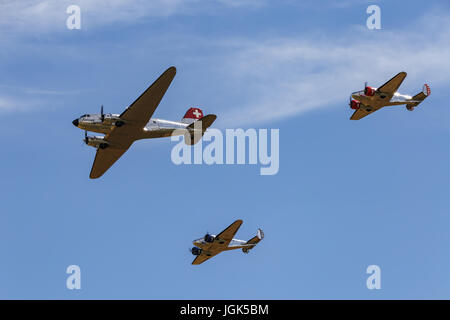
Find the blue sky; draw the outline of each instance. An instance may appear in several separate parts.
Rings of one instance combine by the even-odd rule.
[[[407,7],[400,1],[302,1],[227,0],[215,1],[28,1],[0,3],[0,141],[3,147],[0,187],[2,209],[0,216],[0,298],[51,299],[348,299],[449,298],[450,288],[449,226],[449,137],[450,31],[450,6],[440,1],[411,1]],[[106,112],[120,113],[167,68],[174,64],[179,72],[154,116],[177,121],[190,106],[201,106],[205,112],[218,114],[217,128],[278,128],[280,132],[280,170],[276,176],[261,176],[256,165],[175,166],[169,155],[174,144],[168,139],[139,141],[99,180],[88,179],[95,151],[82,143],[83,132],[70,123],[81,114],[96,112],[103,103]],[[360,121],[349,121],[348,95],[362,88],[365,80],[377,87],[401,70],[409,73],[400,91],[415,95],[427,81],[433,94],[412,113],[402,107],[386,109]],[[191,266],[190,242],[208,232],[217,233],[236,219],[245,220],[236,237],[249,240],[260,226],[267,236],[249,255],[228,251],[199,266]],[[71,4],[81,5],[82,30],[67,30],[65,8]],[[81,266],[82,290],[66,290],[66,267],[73,264]],[[375,3],[381,7],[382,30],[366,29],[366,6]],[[366,267],[372,264],[381,266],[382,290],[366,289]]]

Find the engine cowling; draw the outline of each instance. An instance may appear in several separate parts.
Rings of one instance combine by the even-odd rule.
[[[103,136],[86,136],[84,140],[85,143],[90,146],[97,148],[105,149],[108,145],[108,143],[104,138]]]
[[[192,254],[197,256],[201,254],[202,250],[202,249],[197,247],[193,247],[191,250],[191,252]]]
[[[117,123],[123,124],[123,121],[121,120],[119,115],[115,114],[104,114],[103,117],[102,123],[105,125],[109,125],[114,126],[112,125],[117,125]]]
[[[214,241],[215,237],[209,234],[206,234],[204,237],[204,241],[208,243],[212,243]]]
[[[350,103],[350,108],[356,110],[360,109],[360,103],[361,105],[360,101],[359,101],[352,99]]]
[[[375,88],[374,88],[367,86],[366,86],[364,90],[364,94],[367,96],[373,96],[375,93]]]

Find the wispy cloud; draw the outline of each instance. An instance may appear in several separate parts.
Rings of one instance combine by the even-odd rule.
[[[32,101],[24,101],[17,98],[3,95],[0,95],[0,112],[6,112],[19,111],[26,110],[31,107],[35,103]]]
[[[260,7],[267,1],[263,0],[216,0],[212,1],[194,0],[82,0],[47,0],[43,1],[29,0],[5,0],[0,2],[0,26],[5,30],[19,32],[27,34],[38,34],[44,32],[58,32],[66,29],[65,22],[69,15],[65,12],[70,5],[77,5],[81,8],[82,28],[88,28],[119,23],[135,23],[141,21],[145,18],[158,17],[166,17],[178,14],[187,14],[195,12],[204,12],[225,7]]]
[[[80,90],[52,90],[28,87],[23,87],[0,84],[0,112],[27,111],[34,109],[39,109],[43,106],[49,106],[49,96],[53,102],[55,97],[66,98],[84,92]]]
[[[236,88],[245,87],[247,94],[254,97],[238,107],[228,109],[227,118],[230,124],[260,123],[295,115],[308,111],[347,103],[349,93],[362,87],[365,80],[378,87],[399,71],[406,71],[409,75],[402,89],[415,93],[420,90],[423,82],[430,82],[432,86],[447,86],[450,76],[450,21],[448,17],[427,15],[415,28],[390,32],[386,31],[353,30],[347,34],[323,37],[309,36],[302,38],[239,39],[225,44],[234,48],[223,57],[222,77],[227,82],[234,83]],[[434,21],[432,25],[426,22]]]
[[[347,32],[309,33],[298,36],[280,36],[275,33],[218,39],[186,34],[174,36],[169,30],[162,40],[156,35],[141,37],[133,43],[133,52],[113,49],[106,59],[102,50],[90,50],[86,59],[103,63],[107,58],[110,65],[116,61],[149,61],[149,53],[158,52],[151,59],[167,55],[177,65],[196,66],[195,70],[208,69],[208,79],[203,81],[199,75],[198,86],[225,88],[216,90],[208,102],[216,105],[220,110],[224,125],[255,125],[329,107],[345,106],[349,93],[362,87],[365,80],[376,87],[400,71],[408,71],[408,77],[400,90],[411,94],[421,89],[423,82],[429,82],[433,88],[447,86],[450,78],[450,18],[440,11],[434,11],[414,20],[403,29],[389,30],[369,30],[362,26],[351,26]],[[100,20],[110,24],[117,19],[129,20],[135,10],[144,16],[150,14],[148,10],[154,5],[152,14],[164,15],[182,11],[189,4],[196,4],[197,0],[180,1],[176,0],[156,0],[147,5],[147,1],[131,1],[127,0],[97,1],[81,0],[77,3],[85,3],[91,15],[97,12]],[[64,56],[68,60],[84,60],[81,50],[72,50],[68,42],[68,50],[62,43],[38,48],[41,55],[45,55],[45,51],[56,50],[59,56]],[[31,14],[37,14],[50,6],[56,17],[56,6],[61,6],[65,17],[65,5],[69,2],[47,0],[32,7],[22,20],[27,22]],[[56,94],[61,91],[52,88],[41,88],[27,93]],[[32,5],[34,1],[13,1],[16,14],[25,3]],[[227,1],[229,5],[251,5],[255,0]],[[0,23],[5,23],[5,13],[0,9]],[[7,111],[7,105],[15,105],[3,102],[0,107]]]

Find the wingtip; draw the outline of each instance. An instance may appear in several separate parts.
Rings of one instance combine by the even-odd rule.
[[[175,66],[173,66],[169,67],[166,71],[166,72],[171,71],[175,73],[176,73],[177,70]]]
[[[97,176],[91,173],[89,176],[90,179],[97,179],[101,177],[101,175]]]

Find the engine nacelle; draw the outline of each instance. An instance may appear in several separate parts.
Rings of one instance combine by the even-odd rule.
[[[212,243],[214,241],[215,237],[209,234],[206,234],[204,237],[204,241],[208,243]]]
[[[123,123],[124,122],[120,119],[119,115],[113,114],[104,114],[102,123],[105,125],[117,126],[121,126]],[[120,125],[117,125],[118,124]]]
[[[352,99],[350,103],[350,108],[356,110],[360,109],[360,105],[361,105],[360,101],[359,101]]]
[[[367,96],[373,96],[375,93],[375,88],[374,88],[367,86],[366,86],[364,90],[364,94]]]
[[[104,138],[104,136],[95,136],[89,137],[91,136],[86,136],[84,140],[85,143],[90,146],[97,148],[104,149],[107,147],[108,147],[108,143]]]
[[[414,111],[415,107],[413,106],[406,105],[406,109],[409,111]]]
[[[193,247],[191,250],[191,253],[196,256],[200,255],[202,253],[202,249],[197,247]]]

